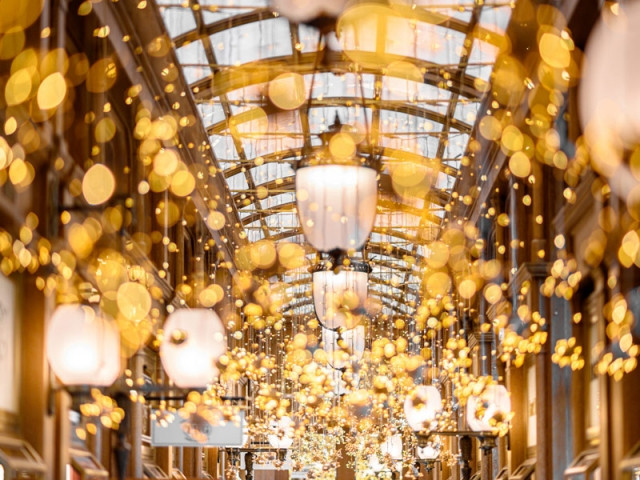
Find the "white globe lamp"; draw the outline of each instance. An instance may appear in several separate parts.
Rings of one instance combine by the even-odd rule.
[[[344,331],[341,334],[334,330],[324,329],[322,333],[323,339],[324,349],[327,355],[329,365],[335,369],[343,369],[350,360],[358,361],[363,357],[365,346],[365,330],[364,326],[360,325],[352,329]]]
[[[349,164],[321,164],[299,168],[296,173],[296,188],[297,210],[305,237],[314,248],[322,252],[345,251],[351,249],[360,250],[364,245],[372,230],[376,214],[377,194],[377,171],[365,166]]]
[[[442,399],[439,391],[434,385],[419,385],[414,390],[405,400],[404,407],[405,416],[410,427],[414,431],[420,431],[430,427],[436,418],[437,414],[442,411]]]
[[[508,392],[503,385],[491,384],[486,386],[483,392],[478,396],[471,395],[467,403],[467,422],[471,430],[477,432],[492,432],[498,430],[500,426],[508,421],[511,414],[511,400]]]
[[[89,306],[77,304],[60,305],[52,315],[47,327],[46,346],[47,358],[52,369],[61,382],[68,386],[110,386],[116,379],[120,373],[120,338],[118,329],[114,322],[102,315],[95,309]]]
[[[290,448],[292,446],[294,439],[294,422],[289,416],[283,416],[278,421],[273,423],[271,427],[273,432],[267,436],[269,443],[273,448],[284,449]]]
[[[403,447],[402,440],[402,436],[399,434],[395,434],[386,438],[385,442],[381,446],[381,450],[384,455],[388,455],[393,460],[402,460]]]
[[[357,326],[361,319],[364,312],[364,307],[368,293],[368,274],[370,270],[369,266],[364,263],[353,262],[349,268],[341,268],[337,271],[326,269],[321,265],[312,272],[312,285],[315,313],[321,325],[330,330],[345,329],[351,329]]]
[[[226,352],[227,348],[224,325],[216,313],[207,309],[180,309],[171,314],[165,323],[163,340],[160,349],[161,360],[165,370],[175,385],[181,388],[202,388],[211,383],[218,374],[216,363],[219,357]]]

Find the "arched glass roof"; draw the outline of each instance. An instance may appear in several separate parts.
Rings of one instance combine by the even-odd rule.
[[[410,301],[417,301],[421,279],[416,265],[425,253],[424,244],[435,238],[446,219],[445,211],[482,104],[502,37],[511,16],[511,3],[495,0],[486,2],[422,0],[394,0],[398,13],[385,19],[385,25],[377,25],[364,40],[345,34],[341,41],[327,37],[326,61],[319,62],[320,32],[309,25],[296,25],[269,9],[268,0],[196,0],[180,3],[173,0],[156,0],[213,151],[232,194],[248,241],[304,242],[295,206],[295,166],[309,149],[320,146],[320,136],[338,115],[342,123],[367,124],[382,162],[378,216],[364,255],[372,264],[370,294],[381,298],[384,313],[411,315]],[[392,194],[388,168],[400,158],[428,166],[433,172],[429,194],[422,198],[404,198]],[[276,109],[266,96],[269,81],[288,71],[302,75],[307,101],[297,109],[285,111]],[[299,313],[309,312],[310,275],[306,271],[281,274],[278,279],[294,285],[291,293],[298,298],[290,305]],[[365,59],[382,49],[388,61],[408,62],[418,68],[422,78],[408,78],[392,68],[378,68],[363,60],[355,70],[353,59],[342,47]],[[233,121],[254,111],[259,106],[267,118],[247,122],[247,135],[233,135]],[[378,28],[392,29],[402,35],[378,35]]]

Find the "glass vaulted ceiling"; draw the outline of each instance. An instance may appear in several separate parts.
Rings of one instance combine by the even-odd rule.
[[[156,0],[209,138],[211,148],[233,194],[248,240],[305,243],[295,210],[294,165],[302,159],[304,145],[319,146],[320,136],[338,115],[343,123],[368,125],[381,155],[383,168],[381,176],[377,220],[365,253],[373,269],[370,278],[370,295],[379,298],[383,313],[394,316],[412,315],[421,283],[419,261],[427,253],[425,244],[437,236],[440,227],[447,221],[445,211],[486,92],[500,42],[510,18],[512,4],[499,1],[484,2],[425,0],[392,1],[399,13],[385,20],[386,35],[381,46],[378,40],[345,47],[380,53],[381,48],[392,67],[380,69],[363,63],[354,69],[353,56],[345,55],[335,38],[326,39],[333,55],[330,61],[319,62],[320,34],[314,27],[293,24],[269,9],[268,0],[193,0],[180,3],[170,0]],[[406,159],[432,167],[430,192],[422,198],[394,195],[388,179],[390,164]],[[268,81],[290,70],[303,76],[308,100],[298,110],[278,110],[266,100]],[[272,280],[286,282],[292,301],[288,310],[300,314],[311,314],[310,275],[306,267],[281,274]],[[229,119],[260,106],[267,115],[260,120],[259,134],[233,135]],[[392,68],[409,62],[420,70],[420,78],[405,75],[406,67]],[[316,259],[310,248],[307,257],[311,265]]]

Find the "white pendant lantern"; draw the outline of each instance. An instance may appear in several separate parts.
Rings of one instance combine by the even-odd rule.
[[[638,51],[640,43],[640,2],[623,2],[613,4],[617,10],[607,5],[603,6],[601,16],[591,33],[585,49],[585,59],[579,91],[579,111],[596,169],[608,175],[613,173],[616,166],[620,163],[624,148],[631,148],[640,141],[640,86],[637,81],[640,76],[640,62],[638,62]]]
[[[433,442],[435,443],[430,443],[423,447],[418,446],[416,452],[418,458],[422,460],[435,460],[439,457],[441,444]]]
[[[384,455],[388,455],[393,460],[402,460],[403,447],[402,440],[402,436],[399,434],[395,434],[386,438],[385,442],[381,446],[381,450]]]
[[[273,433],[267,435],[269,443],[273,448],[284,449],[290,448],[294,440],[294,422],[289,416],[283,416],[276,422],[272,423],[271,428]]]
[[[78,304],[59,305],[50,319],[47,327],[46,348],[47,355],[51,368],[60,380],[67,386],[109,386],[114,382],[120,373],[120,339],[119,332],[115,323],[96,312],[92,307]]]
[[[353,329],[344,331],[340,334],[334,330],[323,329],[322,335],[323,337],[324,349],[327,355],[329,365],[336,369],[343,369],[351,359],[357,361],[361,359],[364,353],[365,345],[365,327],[360,325]],[[340,341],[345,348],[342,348],[339,344]]]
[[[442,409],[442,399],[439,391],[434,385],[420,385],[405,399],[404,410],[407,421],[411,429],[415,431],[419,431],[430,428],[437,415]]]
[[[180,309],[171,314],[166,321],[164,329],[164,336],[160,349],[161,359],[165,370],[177,387],[185,388],[202,388],[213,381],[218,374],[216,363],[219,357],[226,352],[227,348],[224,326],[218,316],[214,311],[206,309]]]
[[[467,422],[471,431],[494,431],[498,429],[508,421],[511,415],[511,400],[508,392],[503,385],[491,384],[486,386],[483,392],[478,396],[472,395],[467,402]]]
[[[364,307],[368,292],[368,278],[369,266],[363,263],[353,263],[349,269],[341,268],[337,273],[332,270],[327,270],[321,267],[314,270],[312,275],[314,307],[316,315],[319,321],[325,328],[333,330],[340,328],[351,329],[356,327],[364,314]]]
[[[271,0],[271,7],[285,17],[295,23],[303,23],[311,21],[321,16],[337,17],[343,10],[348,0]]]
[[[377,455],[373,454],[369,456],[369,467],[373,472],[378,473],[382,471],[385,467],[386,466],[382,463],[381,463]]]
[[[371,168],[355,165],[324,164],[308,166],[298,169],[296,173],[296,194],[298,214],[306,240],[315,248],[322,252],[330,252],[336,250],[346,251],[350,249],[358,250],[363,247],[373,227],[376,214],[377,192],[377,171]]]

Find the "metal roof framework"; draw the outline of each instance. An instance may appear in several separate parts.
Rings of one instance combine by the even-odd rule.
[[[425,243],[437,237],[440,228],[448,221],[445,210],[460,173],[461,163],[487,92],[500,38],[504,35],[511,15],[512,5],[498,0],[484,2],[421,0],[395,2],[398,18],[413,29],[413,44],[397,46],[385,40],[385,59],[413,64],[424,74],[421,82],[401,77],[394,69],[375,68],[368,63],[356,66],[349,55],[333,45],[319,63],[320,34],[314,27],[294,24],[269,9],[267,0],[193,0],[178,3],[174,0],[156,0],[211,146],[233,198],[248,240],[305,243],[295,206],[295,166],[310,149],[320,148],[320,136],[338,115],[343,123],[359,122],[369,126],[370,143],[382,159],[381,187],[376,224],[363,253],[373,266],[369,293],[382,301],[384,314],[409,316],[414,310],[407,304],[418,300],[421,280],[417,264],[428,252]],[[425,165],[433,171],[429,192],[425,198],[406,198],[392,194],[388,166],[399,159]],[[266,93],[268,82],[286,71],[299,73],[304,79],[308,101],[295,110],[281,111],[268,101]],[[273,278],[287,283],[301,301],[294,301],[289,308],[300,314],[309,313],[310,274],[303,268]],[[268,128],[258,134],[233,135],[229,120],[259,106],[266,115]],[[359,58],[375,57],[376,52],[362,51]]]

